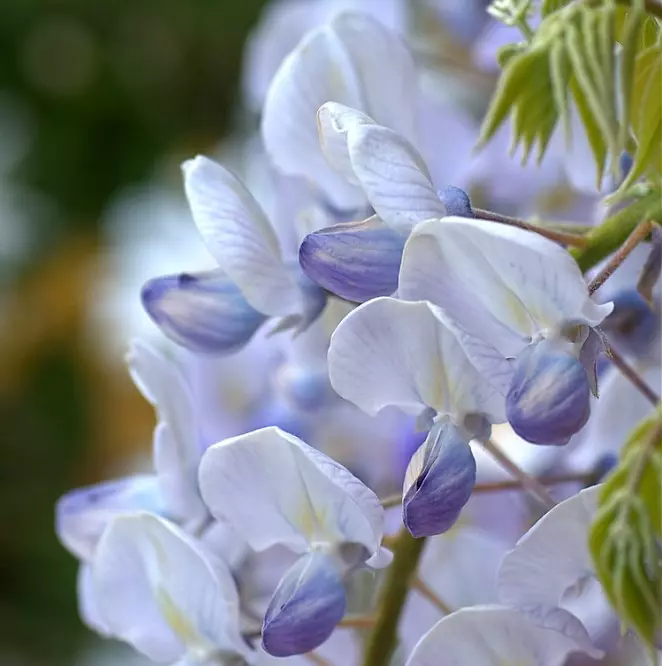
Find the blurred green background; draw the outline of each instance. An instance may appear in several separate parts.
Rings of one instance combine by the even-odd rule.
[[[0,13],[0,409],[2,439],[0,481],[0,662],[3,666],[126,663],[125,659],[104,661],[95,651],[100,643],[78,621],[75,590],[76,561],[57,543],[53,528],[53,507],[58,496],[70,488],[102,479],[121,470],[127,456],[149,448],[153,416],[127,377],[120,359],[105,359],[87,325],[95,281],[108,255],[102,222],[110,204],[123,191],[147,181],[164,165],[175,195],[181,197],[177,164],[184,157],[212,148],[236,123],[246,123],[238,112],[242,51],[246,35],[257,19],[263,0],[4,0]]]

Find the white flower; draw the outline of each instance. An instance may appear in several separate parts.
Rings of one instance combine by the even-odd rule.
[[[406,302],[383,296],[363,304],[350,313],[339,325],[332,336],[329,351],[329,373],[332,385],[339,394],[373,416],[391,404],[420,418],[422,424],[440,416],[449,416],[456,426],[463,426],[466,416],[484,413],[492,423],[503,421],[503,400],[490,385],[486,383],[468,358],[462,336],[457,337],[438,307],[426,301]]]
[[[92,568],[92,581],[99,614],[112,635],[127,642],[154,661],[162,663],[194,663],[203,665],[223,663],[222,658],[235,656],[250,657],[250,651],[239,632],[239,602],[233,577],[225,564],[210,557],[196,542],[171,523],[151,514],[138,513],[118,517],[113,520],[100,541]]]
[[[571,653],[585,652],[594,657],[599,657],[601,653],[586,646],[582,640],[582,636],[573,633],[574,627],[566,625],[570,613],[559,611],[536,621],[518,611],[498,606],[474,606],[457,611],[439,621],[418,643],[405,666],[437,666],[442,654],[445,666],[492,666],[498,664],[516,664],[524,666],[563,666]]]
[[[278,168],[288,174],[303,176],[313,182],[336,208],[351,209],[364,205],[365,198],[360,189],[348,183],[327,165],[319,146],[316,119],[317,109],[326,102],[335,101],[361,109],[413,140],[415,135],[415,103],[417,92],[417,78],[413,59],[402,40],[378,22],[363,14],[344,13],[335,17],[329,24],[311,31],[284,61],[274,77],[265,102],[262,125],[262,134],[267,151]]]
[[[177,343],[199,352],[228,353],[246,344],[267,317],[280,317],[276,330],[295,329],[300,332],[309,326],[322,311],[326,303],[325,293],[303,274],[295,258],[284,257],[275,231],[258,203],[237,178],[222,166],[202,156],[183,163],[185,188],[195,223],[206,245],[220,267],[217,271],[156,278],[145,284],[142,295],[143,305],[154,321],[168,337]]]
[[[277,544],[283,544],[296,553],[303,553],[312,548],[332,549],[346,543],[361,544],[369,555],[368,565],[383,566],[391,557],[381,547],[383,528],[383,510],[375,494],[335,461],[294,436],[275,427],[269,427],[225,440],[209,448],[202,458],[199,475],[202,496],[212,514],[227,521],[234,526],[254,550],[261,551]]]
[[[383,510],[377,496],[342,466],[297,438],[274,426],[220,442],[206,452],[200,465],[200,485],[203,497],[214,516],[228,521],[255,551],[261,552],[280,543],[301,556],[284,574],[273,595],[265,614],[262,631],[262,646],[271,656],[282,657],[305,653],[322,644],[331,634],[345,613],[346,603],[344,580],[355,569],[364,565],[379,569],[390,562],[391,554],[381,546],[383,531]]]
[[[472,436],[486,437],[492,424],[503,420],[504,401],[494,388],[483,379],[467,357],[462,341],[447,324],[439,308],[426,301],[409,302],[383,297],[362,304],[344,319],[333,334],[329,351],[329,373],[332,385],[338,393],[371,415],[375,415],[387,406],[395,406],[416,416],[420,429],[432,428],[427,438],[411,459],[405,477],[403,492],[403,521],[416,538],[441,533],[452,527],[471,494],[476,476],[476,464],[468,442]]]

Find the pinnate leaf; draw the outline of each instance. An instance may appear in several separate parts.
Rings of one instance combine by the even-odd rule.
[[[658,408],[653,415],[640,424],[631,435],[623,450],[619,464],[606,480],[600,494],[598,510],[589,534],[589,544],[597,575],[610,602],[625,626],[634,629],[643,641],[653,649],[662,637],[662,512],[661,494],[662,464],[662,409]]]

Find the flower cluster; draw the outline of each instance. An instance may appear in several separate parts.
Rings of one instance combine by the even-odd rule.
[[[600,303],[566,248],[542,229],[493,218],[474,207],[466,192],[485,179],[485,165],[471,158],[472,124],[430,96],[413,55],[397,32],[368,14],[322,12],[301,22],[310,28],[274,71],[254,73],[250,81],[271,80],[251,90],[253,105],[260,105],[264,158],[272,166],[278,206],[262,206],[235,173],[203,155],[183,163],[184,188],[195,225],[218,267],[153,278],[142,288],[142,306],[176,350],[166,354],[137,341],[127,357],[131,375],[158,415],[153,444],[154,472],[71,492],[57,504],[57,531],[64,545],[80,560],[79,601],[83,621],[102,635],[124,641],[155,662],[192,666],[259,666],[325,649],[330,664],[352,665],[388,587],[381,570],[391,565],[390,536],[398,521],[374,491],[404,477],[398,499],[403,527],[415,538],[431,537],[418,573],[418,588],[444,600],[447,616],[430,620],[413,598],[397,630],[407,666],[446,664],[562,666],[570,656],[634,665],[645,653],[635,637],[621,638],[593,571],[586,541],[600,486],[588,488],[558,504],[531,474],[566,467],[584,481],[623,440],[597,443],[609,419],[630,428],[634,418],[604,414],[603,401],[618,400],[629,387],[597,388],[618,381],[601,368],[606,334],[620,335],[645,367],[659,373],[659,323],[623,273],[622,287]],[[519,520],[533,508],[519,492],[517,508],[499,506],[496,522],[483,517],[473,489],[483,481],[503,482],[503,466],[550,509],[511,549],[500,528],[521,533]],[[216,378],[227,385],[244,373],[256,375],[259,389],[239,420],[209,402],[220,393],[199,381],[217,370],[218,358],[277,347],[278,363],[261,357],[250,366],[229,366]],[[328,440],[350,442],[343,456]],[[492,441],[501,432],[516,448]],[[497,159],[491,168],[495,182],[502,176]],[[528,192],[516,193],[524,209]]]

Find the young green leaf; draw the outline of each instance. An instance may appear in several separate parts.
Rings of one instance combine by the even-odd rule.
[[[658,175],[662,173],[662,46],[657,45],[648,48],[638,54],[635,61],[630,100],[632,129],[637,143],[637,148],[633,157],[633,164],[627,177],[620,188],[625,189],[650,169],[654,170]]]
[[[659,550],[659,543],[662,538],[662,505],[660,501],[662,472],[662,409],[658,408],[653,414],[635,429],[624,448],[618,465],[605,482],[600,495],[598,510],[589,535],[589,544],[597,575],[610,602],[625,625],[633,628],[644,642],[653,649],[662,634],[662,561]]]

